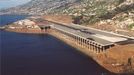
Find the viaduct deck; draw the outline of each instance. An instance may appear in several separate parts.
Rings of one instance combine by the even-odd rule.
[[[115,34],[108,32],[92,28],[89,28],[82,26],[74,24],[69,25],[57,23],[49,21],[47,21],[51,23],[50,25],[52,29],[54,29],[58,31],[67,37],[71,38],[70,40],[74,39],[72,40],[74,41],[83,47],[85,47],[96,52],[97,53],[103,52],[107,50],[109,48],[113,46],[117,43],[126,41],[132,39],[134,40],[133,38],[131,38],[124,36],[116,34]],[[44,27],[46,28],[45,25]]]
[[[64,31],[69,32],[67,33],[72,33],[85,38],[96,42],[102,45],[103,46],[111,45],[117,42],[120,42],[128,40],[129,39],[121,36],[119,36],[105,32],[96,30],[91,28],[90,29],[81,27],[82,26],[74,25],[68,25],[64,26],[66,25],[54,24],[54,28],[62,30],[61,29]]]

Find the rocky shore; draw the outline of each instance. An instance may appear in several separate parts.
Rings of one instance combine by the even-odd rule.
[[[25,20],[20,20],[11,24],[0,27],[1,30],[9,31],[13,32],[24,33],[31,33],[36,34],[34,33],[39,34],[45,33],[38,27],[40,26],[36,25],[37,24],[33,21],[29,19],[23,19]]]
[[[0,26],[0,30],[4,30],[5,28],[3,25],[1,28]]]

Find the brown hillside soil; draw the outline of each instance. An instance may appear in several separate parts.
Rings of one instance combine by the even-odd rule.
[[[98,29],[108,31],[118,33],[124,35],[130,36],[134,37],[134,31],[132,30],[124,29],[120,29],[115,26],[116,25],[106,24],[92,24],[94,25],[89,25],[87,26],[92,27]]]
[[[99,54],[98,56],[98,60],[102,61],[100,63],[100,64],[110,71],[116,73],[134,73],[134,44],[130,44],[128,45],[124,45],[116,46],[110,49],[104,54]]]
[[[46,15],[44,16],[43,17],[43,18],[49,21],[51,21],[59,23],[62,23],[65,24],[63,23],[68,24],[72,23],[73,20],[71,16],[65,15]]]
[[[91,27],[102,30],[111,31],[115,31],[116,29],[116,27],[112,25],[108,24],[103,24],[97,25],[99,24],[95,24],[93,25],[89,25],[87,26]]]

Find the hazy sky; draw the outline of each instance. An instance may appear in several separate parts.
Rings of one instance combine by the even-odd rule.
[[[26,3],[32,0],[0,0],[0,9],[1,9],[5,8],[3,9],[12,7]]]

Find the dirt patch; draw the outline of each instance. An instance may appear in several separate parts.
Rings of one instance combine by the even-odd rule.
[[[134,73],[134,44],[127,44],[129,45],[124,45],[116,46],[110,49],[104,54],[100,54],[98,55],[100,62],[101,60],[100,64],[110,71],[116,73]]]
[[[102,24],[98,25],[99,24],[95,24],[93,25],[89,25],[87,26],[91,27],[102,30],[111,31],[115,31],[116,30],[115,26],[108,24],[110,25],[106,24]]]
[[[72,23],[73,20],[71,16],[65,15],[47,15],[43,16],[43,18],[49,21],[51,21],[59,23],[64,23],[68,24]]]

